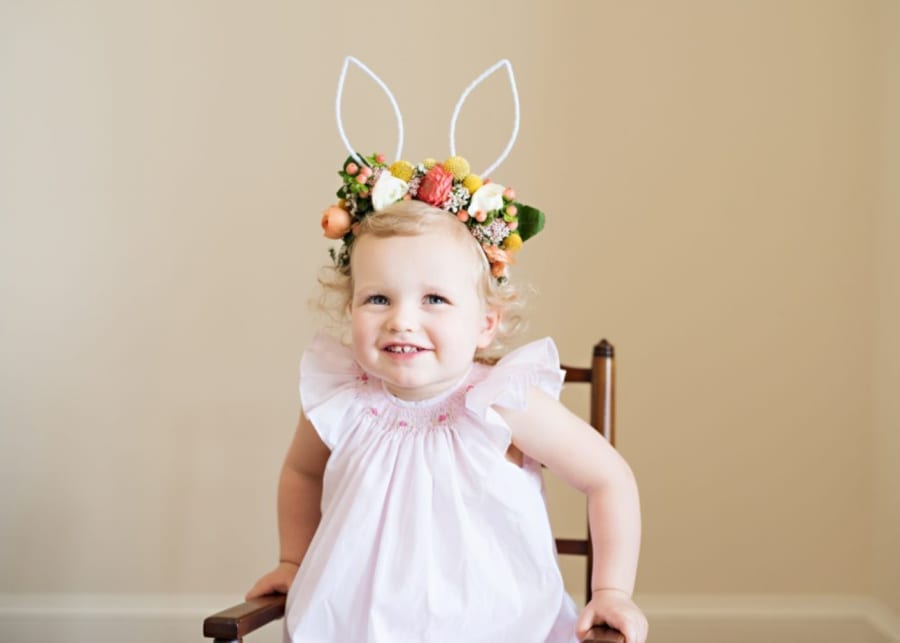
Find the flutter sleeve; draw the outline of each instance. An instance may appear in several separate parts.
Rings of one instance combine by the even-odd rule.
[[[545,338],[530,343],[510,352],[489,369],[487,376],[469,390],[466,396],[466,408],[486,424],[496,445],[504,450],[510,445],[511,433],[508,424],[492,407],[497,406],[517,410],[526,410],[529,387],[535,386],[554,398],[559,399],[565,373],[560,367],[558,350],[552,339]]]
[[[299,389],[303,412],[310,421],[325,444],[333,451],[346,431],[356,404],[360,382],[365,381],[365,375],[353,358],[351,349],[332,336],[322,333],[315,337],[301,359]]]

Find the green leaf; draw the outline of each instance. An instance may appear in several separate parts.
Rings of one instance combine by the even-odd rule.
[[[544,228],[545,222],[545,216],[543,212],[534,207],[516,203],[519,224],[517,231],[524,242],[537,234]]]

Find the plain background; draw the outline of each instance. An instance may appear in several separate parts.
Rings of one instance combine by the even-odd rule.
[[[513,60],[522,103],[522,129],[512,154],[493,176],[548,213],[548,228],[521,251],[513,277],[534,286],[525,340],[552,334],[566,362],[586,363],[591,345],[604,335],[617,345],[619,359],[618,442],[640,481],[645,527],[638,591],[673,594],[862,594],[900,613],[900,296],[900,45],[900,4],[891,0],[616,2],[150,2],[3,2],[0,12],[0,594],[242,593],[277,556],[274,509],[277,473],[297,415],[296,372],[300,354],[319,324],[307,305],[329,244],[319,234],[319,216],[340,184],[336,172],[345,155],[334,122],[334,91],[343,56],[358,55],[393,89],[405,117],[407,160],[447,156],[451,108],[468,82],[501,57]],[[504,76],[496,75],[472,96],[459,121],[458,149],[480,170],[496,159],[510,133],[512,102]],[[345,98],[347,132],[358,149],[393,154],[397,133],[388,101],[360,72],[350,70]],[[575,531],[584,505],[567,495],[557,520]]]

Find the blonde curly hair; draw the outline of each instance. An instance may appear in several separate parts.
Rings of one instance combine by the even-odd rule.
[[[436,231],[459,241],[471,250],[472,258],[478,265],[478,282],[485,307],[499,312],[500,318],[497,332],[491,345],[477,352],[476,359],[491,361],[508,349],[510,340],[524,328],[524,319],[521,313],[524,299],[518,288],[507,280],[500,282],[492,276],[489,262],[478,241],[472,236],[467,227],[445,211],[416,200],[404,200],[366,216],[355,231],[356,238],[369,234],[381,238],[395,236],[415,236]],[[327,314],[341,331],[347,330],[350,319],[350,306],[353,290],[353,278],[351,272],[353,245],[350,249],[351,262],[344,266],[333,265],[322,268],[318,279],[323,289],[317,303],[319,310]]]

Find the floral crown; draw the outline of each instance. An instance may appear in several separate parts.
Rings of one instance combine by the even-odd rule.
[[[430,157],[415,165],[405,160],[398,160],[388,165],[383,154],[363,156],[354,152],[344,132],[341,117],[341,98],[348,65],[352,61],[377,82],[388,96],[394,108],[398,123],[399,140],[396,158],[400,158],[403,134],[402,119],[394,97],[383,82],[370,70],[353,57],[347,57],[340,77],[336,105],[339,132],[350,154],[338,173],[343,181],[337,192],[338,203],[326,209],[320,221],[326,238],[343,240],[341,248],[329,250],[337,268],[346,268],[349,264],[349,252],[360,223],[365,217],[401,200],[415,199],[448,212],[468,227],[469,231],[482,246],[491,268],[491,274],[500,281],[507,279],[507,267],[524,242],[542,230],[546,218],[539,209],[517,202],[515,191],[472,172],[466,159],[455,154],[454,131],[459,111],[469,93],[488,76],[501,67],[506,66],[513,92],[515,111],[515,122],[512,136],[502,155],[484,174],[488,174],[501,163],[509,152],[518,132],[519,116],[518,97],[510,63],[503,59],[485,72],[468,87],[457,104],[451,123],[450,138],[451,156],[441,163]]]
[[[340,268],[349,265],[349,248],[355,238],[356,226],[368,215],[401,200],[415,199],[446,211],[465,224],[484,250],[495,278],[507,278],[507,266],[525,241],[541,231],[544,225],[544,214],[536,208],[517,202],[514,190],[471,173],[469,163],[461,156],[452,156],[442,163],[430,158],[416,165],[404,160],[397,161],[388,166],[382,153],[361,158],[363,165],[349,156],[339,174],[344,181],[337,193],[340,201],[324,211],[321,223],[326,238],[344,240],[340,250],[331,249],[332,258]]]

